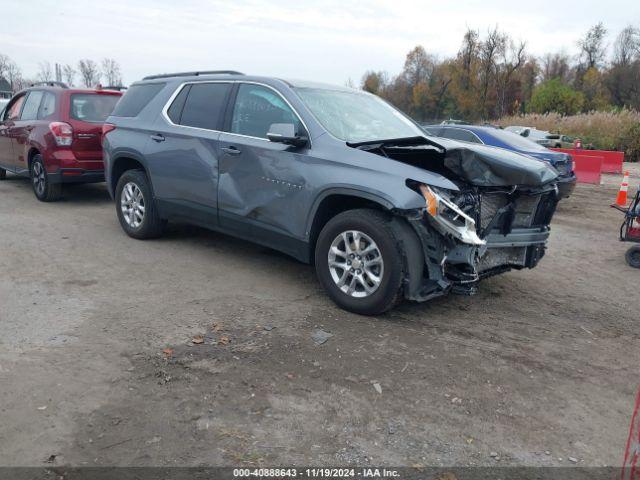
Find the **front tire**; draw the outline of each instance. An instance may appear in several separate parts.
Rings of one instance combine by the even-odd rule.
[[[62,194],[62,185],[59,183],[52,183],[50,178],[46,170],[42,156],[40,154],[36,154],[33,159],[30,166],[30,177],[34,193],[37,199],[43,202],[51,202],[59,200]]]
[[[1,168],[0,169],[0,180],[2,180],[6,179],[6,170]]]
[[[159,216],[149,181],[145,173],[140,170],[129,170],[122,175],[118,182],[115,195],[117,215],[123,230],[130,236],[137,239],[147,239],[159,237],[163,231],[163,223]]]
[[[337,215],[328,222],[321,231],[316,244],[315,255],[316,272],[321,284],[335,303],[345,310],[364,315],[377,315],[389,310],[401,300],[404,274],[402,247],[390,216],[379,211],[366,209],[358,209],[344,212]]]

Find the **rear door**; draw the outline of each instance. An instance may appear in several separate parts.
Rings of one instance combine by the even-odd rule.
[[[230,91],[232,86],[231,82],[199,82],[180,85],[155,123],[145,150],[145,155],[155,194],[167,216],[187,217],[189,221],[209,226],[217,225],[218,146],[218,140]]]
[[[7,105],[0,123],[0,165],[4,168],[14,172],[16,169],[15,159],[12,142],[12,129],[19,118],[27,94],[24,94],[15,98]]]
[[[73,127],[73,140],[71,148],[77,160],[81,163],[81,167],[90,170],[103,170],[102,156],[101,133],[103,123],[112,112],[121,95],[119,92],[103,91],[96,92],[71,92],[68,97],[68,123]]]

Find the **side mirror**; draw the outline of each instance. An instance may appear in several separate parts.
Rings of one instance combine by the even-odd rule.
[[[308,138],[305,136],[297,135],[294,124],[284,123],[276,123],[271,125],[267,134],[267,138],[272,142],[277,143],[281,143],[298,147],[305,146],[308,142]]]

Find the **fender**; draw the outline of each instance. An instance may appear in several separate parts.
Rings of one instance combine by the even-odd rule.
[[[305,236],[308,241],[317,211],[320,205],[324,199],[331,195],[345,195],[362,198],[379,204],[387,210],[391,210],[395,207],[391,197],[383,192],[375,190],[371,191],[363,190],[350,185],[336,186],[330,187],[320,192],[314,201],[306,221]]]

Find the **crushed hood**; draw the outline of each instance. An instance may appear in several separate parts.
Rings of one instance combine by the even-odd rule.
[[[438,138],[438,142],[445,150],[444,166],[464,179],[477,186],[504,186],[521,185],[538,187],[555,180],[558,176],[557,172],[545,163],[522,154],[499,148],[452,141]]]
[[[406,153],[424,151],[425,158],[430,154],[438,153],[444,167],[462,179],[474,185],[483,187],[522,186],[539,187],[555,180],[558,176],[557,171],[544,162],[537,160],[525,155],[505,149],[441,138],[425,137],[415,137],[372,141],[356,143],[346,143],[352,147],[370,151],[382,151],[385,156],[398,160]],[[430,170],[429,161],[424,161],[420,167]]]

